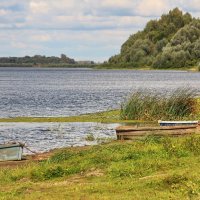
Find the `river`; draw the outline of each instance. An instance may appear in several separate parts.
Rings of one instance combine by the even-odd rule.
[[[0,117],[39,116],[71,116],[86,113],[90,113],[118,108],[127,96],[132,92],[141,89],[151,92],[155,92],[166,93],[178,88],[185,87],[195,89],[200,93],[200,73],[180,71],[156,71],[116,70],[73,69],[55,68],[48,69],[46,68],[0,68]],[[31,149],[37,152],[44,152],[56,148],[71,146],[77,146],[92,145],[96,144],[103,139],[115,138],[115,129],[118,124],[81,123],[0,123],[0,143],[5,143],[9,141],[18,141],[26,143]],[[95,141],[86,141],[87,136],[93,134]]]

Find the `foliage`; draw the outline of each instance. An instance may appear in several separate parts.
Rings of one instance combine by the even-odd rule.
[[[171,40],[163,50],[162,53],[157,56],[153,64],[154,69],[155,68],[173,68],[174,66],[177,68],[185,67],[190,66],[194,66],[198,64],[200,57],[200,20],[193,20],[190,24],[185,26],[176,33]]]
[[[195,97],[195,92],[194,90],[184,89],[179,88],[171,93],[169,96],[164,96],[160,94],[151,94],[147,92],[142,91],[138,91],[131,95],[128,99],[121,107],[121,113],[120,115],[122,119],[143,120],[157,120],[161,119],[170,120],[177,119],[175,120],[191,117],[195,117],[198,112],[197,100]]]
[[[60,54],[62,55],[59,57],[53,56],[49,57],[38,55],[33,56],[17,57],[0,57],[0,67],[67,67],[74,67],[93,66],[95,63],[92,61],[76,61],[73,59],[68,57],[64,54]]]
[[[17,57],[1,57],[0,59],[0,63],[4,63],[23,64],[32,64],[36,65],[41,64],[60,63],[76,64],[74,63],[76,62],[72,59],[63,54],[62,53],[60,58],[58,57],[53,56],[49,57],[38,55],[33,56]]]
[[[192,66],[197,66],[199,62],[200,58],[200,20],[192,18],[190,14],[188,13],[183,14],[178,8],[175,8],[166,15],[162,15],[159,20],[153,20],[149,21],[143,31],[140,31],[135,34],[131,35],[127,41],[122,45],[120,54],[111,57],[106,65],[114,65],[118,67],[123,67],[130,66],[133,68],[144,67],[149,66],[155,68],[180,68]]]

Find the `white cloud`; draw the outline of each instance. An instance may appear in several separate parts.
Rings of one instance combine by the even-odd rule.
[[[33,34],[29,37],[33,40],[39,42],[46,42],[52,40],[52,36],[51,38],[50,34],[45,33],[47,34],[40,34],[36,33],[34,34]]]
[[[0,16],[2,16],[8,14],[8,12],[6,10],[2,9],[0,9]]]
[[[0,7],[6,7],[14,5],[18,3],[20,1],[16,0],[1,0],[0,3]],[[20,0],[22,4],[26,2],[26,0]]]
[[[137,6],[136,7],[136,8],[138,15],[147,16],[159,16],[164,13],[168,11],[170,7],[168,1],[158,0],[141,0]]]
[[[113,7],[126,8],[133,4],[133,1],[129,0],[122,0],[124,1],[118,0],[102,0],[101,3],[104,7]]]
[[[35,1],[31,1],[30,4],[30,9],[33,14],[44,14],[42,13],[48,14],[49,10],[50,10],[50,6],[49,6],[48,2],[41,1],[37,2]]]

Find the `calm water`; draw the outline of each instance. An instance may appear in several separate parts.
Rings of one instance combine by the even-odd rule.
[[[0,117],[31,116],[68,116],[107,110],[108,109],[119,108],[121,103],[128,94],[133,91],[139,89],[144,89],[153,92],[160,92],[164,93],[180,87],[190,87],[196,89],[200,94],[200,73],[173,71],[151,71],[109,70],[73,69],[42,69],[10,68],[0,68]],[[72,146],[79,146],[96,144],[97,141],[88,142],[85,138],[89,134],[93,134],[97,140],[100,138],[116,138],[114,129],[118,124],[77,123],[0,123],[0,144],[9,141],[16,141],[25,142],[33,150],[40,152],[47,151],[51,149]]]
[[[195,88],[200,92],[200,73],[173,71],[146,71],[114,70],[103,70],[81,69],[39,69],[35,68],[31,69],[23,68],[0,68],[0,117],[31,116],[68,116],[107,110],[120,107],[120,104],[129,93],[140,88],[149,90],[153,92],[156,91],[165,92],[180,87],[190,87]]]

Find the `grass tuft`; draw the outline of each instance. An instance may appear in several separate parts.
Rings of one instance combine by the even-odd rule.
[[[151,94],[147,92],[142,91],[138,91],[131,95],[125,103],[121,105],[121,110],[120,115],[121,119],[130,120],[160,120],[158,119],[167,120],[180,120],[188,118],[194,118],[198,113],[198,101],[196,98],[196,93],[194,90],[186,89],[178,89],[174,91],[168,96],[164,96],[161,94]]]

